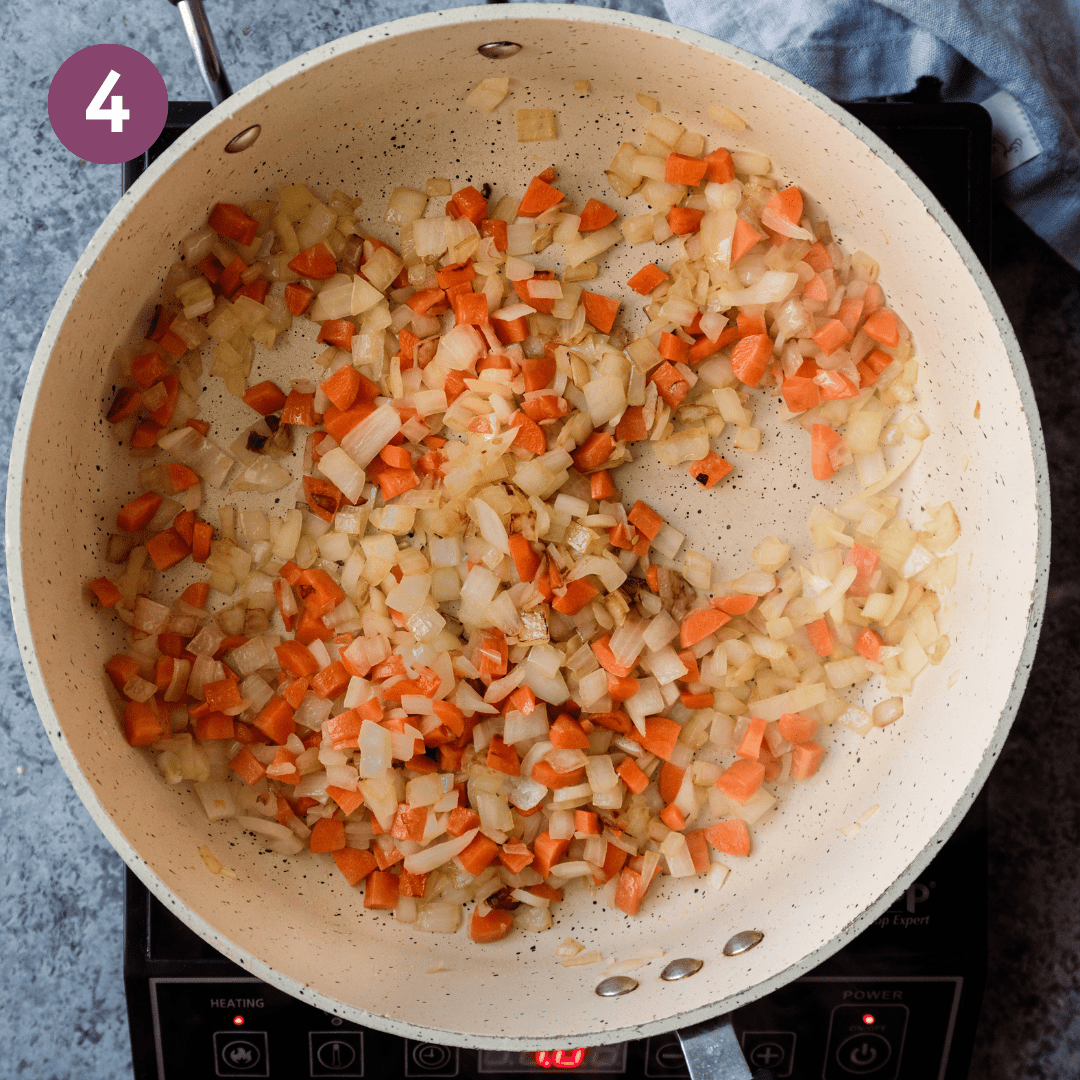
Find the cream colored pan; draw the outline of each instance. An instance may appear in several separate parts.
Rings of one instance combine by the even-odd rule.
[[[1045,596],[1049,543],[1049,495],[1040,425],[1023,359],[988,277],[934,198],[880,141],[820,94],[748,53],[676,26],[596,7],[478,7],[419,16],[351,35],[305,54],[240,90],[192,128],[145,173],[106,219],[68,279],[43,333],[24,392],[10,465],[7,541],[14,617],[29,682],[44,725],[74,788],[105,835],[154,894],[219,951],[275,986],[352,1021],[413,1038],[487,1048],[540,1049],[608,1043],[692,1025],[746,1003],[809,971],[866,927],[928,862],[968,809],[1002,748],[1030,670]],[[102,664],[125,640],[108,616],[88,605],[84,584],[102,573],[104,539],[117,506],[136,492],[136,469],[103,418],[115,380],[111,357],[152,303],[182,236],[201,224],[216,200],[246,201],[294,180],[360,195],[375,236],[391,189],[440,175],[514,192],[552,162],[569,197],[610,196],[601,174],[621,141],[639,139],[646,114],[634,99],[639,90],[658,96],[665,112],[711,139],[770,154],[776,174],[806,190],[849,252],[861,248],[879,260],[886,292],[912,331],[924,366],[918,391],[931,442],[899,486],[905,511],[921,521],[920,506],[951,499],[963,525],[952,649],[941,664],[924,672],[900,722],[865,737],[836,728],[820,776],[796,788],[755,830],[755,849],[718,892],[670,878],[632,920],[583,894],[560,905],[554,930],[537,936],[516,932],[494,946],[476,947],[464,933],[426,936],[362,907],[361,898],[324,859],[271,857],[231,823],[209,825],[195,797],[164,787],[148,753],[127,747]],[[735,577],[759,538],[774,533],[805,548],[807,515],[816,497],[835,505],[849,480],[822,488],[809,478],[802,435],[768,424],[760,456],[742,455],[738,481],[709,492],[643,460],[620,487],[648,499]],[[635,972],[638,989],[606,999],[593,992],[608,963],[657,945],[666,957]],[[560,134],[555,142],[520,144],[515,136],[514,108],[554,108]],[[462,100],[483,76],[509,75],[513,95],[492,114],[471,111]],[[613,293],[653,250],[620,246],[607,258],[603,289]],[[553,950],[568,935],[604,953],[603,966],[563,968]],[[728,105],[750,123],[745,133],[723,133],[707,116],[713,104]],[[672,983],[657,977],[664,962],[681,956],[704,961],[697,975]],[[761,930],[762,943],[736,957],[722,954],[733,933]],[[236,877],[213,876],[197,854],[206,842]],[[226,143],[256,123],[262,134],[244,153],[225,153]],[[213,391],[204,414],[226,426],[235,416]],[[489,60],[477,48],[493,41],[519,44],[513,55]],[[856,836],[838,832],[875,803],[881,809]]]

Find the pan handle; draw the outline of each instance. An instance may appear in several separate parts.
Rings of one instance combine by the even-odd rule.
[[[733,1027],[731,1014],[725,1014],[676,1032],[682,1045],[683,1052],[692,1080],[773,1080],[773,1074],[767,1068],[754,1073],[747,1064]]]
[[[212,103],[218,105],[233,93],[231,86],[225,73],[216,46],[211,29],[200,0],[170,0],[179,11],[189,40]]]

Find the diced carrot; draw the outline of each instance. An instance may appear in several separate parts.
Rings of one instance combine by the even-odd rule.
[[[621,703],[627,701],[638,693],[639,683],[637,679],[632,677],[621,677],[608,672],[607,677],[608,694],[614,702]]]
[[[399,896],[399,879],[397,875],[388,870],[377,869],[372,871],[367,878],[365,887],[364,904],[365,909],[374,910],[392,910],[397,907]]]
[[[625,758],[615,770],[632,794],[639,794],[647,788],[649,783],[649,778],[631,758]]]
[[[566,591],[564,595],[553,600],[551,605],[553,609],[564,615],[571,616],[576,615],[588,603],[599,594],[599,590],[587,580],[583,578],[575,581],[566,586]]]
[[[686,648],[693,646],[726,624],[731,619],[727,614],[713,607],[694,609],[686,615],[680,627],[680,635],[679,639],[681,647]]]
[[[508,245],[507,223],[501,220],[493,219],[485,219],[481,225],[481,236],[486,237],[494,237],[496,249],[501,252],[506,252]]]
[[[611,879],[621,871],[628,858],[628,852],[614,844],[609,842],[606,849],[603,867],[603,880],[597,881],[594,874],[594,883],[601,884]]]
[[[486,767],[509,776],[520,776],[520,759],[514,747],[505,743],[501,736],[494,735],[489,745],[486,760]]]
[[[740,337],[752,335],[763,335],[767,333],[766,322],[763,314],[750,315],[740,311],[736,318],[736,326]]]
[[[364,795],[359,791],[352,791],[332,785],[328,785],[326,790],[328,795],[334,800],[346,816],[358,809],[365,803]]]
[[[880,635],[868,627],[862,631],[856,642],[856,652],[871,661],[876,663],[880,661],[880,651],[883,641]]]
[[[396,839],[401,840],[418,841],[422,840],[428,817],[428,806],[411,806],[406,803],[398,803],[390,833]]]
[[[399,881],[400,895],[421,898],[425,895],[428,873],[413,873],[402,868]]]
[[[638,441],[646,439],[649,433],[644,421],[643,406],[628,406],[616,427],[616,438],[621,441]]]
[[[575,833],[584,833],[590,835],[601,835],[602,829],[598,814],[585,810],[577,809],[574,811]]]
[[[482,292],[468,292],[453,297],[451,305],[455,314],[455,325],[476,325],[481,326],[487,324],[489,320],[487,296]]]
[[[724,794],[742,806],[759,788],[765,777],[765,767],[760,763],[738,758],[717,780],[715,786]]]
[[[833,318],[813,334],[813,340],[821,349],[824,356],[829,356],[839,348],[851,342],[852,335],[840,320]]]
[[[193,536],[193,530],[194,524],[197,519],[193,511],[180,511],[173,520],[172,528],[189,547]]]
[[[217,203],[210,215],[208,225],[220,235],[236,241],[243,246],[251,246],[257,233],[258,222],[246,214],[242,207],[226,203]]]
[[[540,390],[550,386],[556,375],[557,369],[555,359],[549,356],[544,355],[537,357],[524,357],[521,362],[521,371],[524,378],[525,391],[531,391]]]
[[[104,669],[118,690],[122,691],[124,686],[133,678],[140,674],[140,667],[138,661],[124,654],[117,654],[104,664]]]
[[[706,457],[691,463],[687,471],[700,484],[707,489],[714,488],[734,467],[713,450]]]
[[[331,403],[344,412],[350,408],[356,399],[360,386],[360,373],[349,364],[345,364],[332,375],[320,384],[320,388]]]
[[[797,225],[802,217],[803,205],[803,199],[800,191],[797,186],[792,185],[787,188],[776,192],[767,201],[765,209],[791,224]]]
[[[546,453],[547,449],[546,439],[543,431],[537,423],[525,413],[521,411],[517,411],[510,417],[509,426],[518,429],[513,441],[513,445],[531,453],[539,455]]]
[[[162,502],[162,496],[156,492],[146,492],[123,506],[118,513],[116,521],[118,527],[128,532],[136,532],[145,528],[154,517]]]
[[[669,226],[675,235],[688,235],[696,232],[700,229],[701,221],[704,215],[704,210],[681,206],[673,206],[668,210],[667,221]]]
[[[646,571],[646,579],[649,589],[655,593],[659,593],[659,583],[658,568],[655,564],[651,564]]]
[[[659,792],[665,803],[673,803],[678,795],[685,774],[685,770],[666,761],[661,767],[657,775],[657,780]]]
[[[695,872],[700,874],[708,871],[710,867],[710,858],[704,829],[699,828],[686,833],[685,837],[687,845],[694,867]]]
[[[591,197],[582,209],[580,216],[579,232],[584,233],[598,230],[612,223],[617,216],[616,211],[607,205]]]
[[[645,502],[637,500],[627,516],[628,520],[644,535],[648,537],[650,541],[654,539],[660,531],[664,523],[663,518],[649,507]]]
[[[583,721],[583,730],[585,720],[593,726],[604,727],[622,734],[630,734],[635,728],[629,716],[621,710],[613,710],[603,713],[590,713]]]
[[[641,875],[625,866],[621,871],[615,894],[614,901],[615,906],[629,915],[636,915],[645,896],[647,887]]]
[[[266,704],[254,720],[253,725],[271,740],[270,741],[279,745],[284,743],[290,734],[295,731],[295,723],[292,709],[280,696],[273,696]]]
[[[542,559],[534,550],[530,542],[520,534],[511,534],[509,539],[510,552],[520,580],[524,582],[530,582],[534,580]]]
[[[650,263],[633,275],[627,282],[628,287],[641,294],[646,295],[651,292],[670,276],[654,264]]]
[[[578,448],[572,455],[575,466],[580,472],[586,472],[601,467],[608,459],[615,450],[615,440],[607,432],[594,431]]]
[[[487,631],[482,637],[480,648],[475,661],[477,669],[481,674],[496,675],[507,675],[508,648],[505,638],[499,630]]]
[[[155,422],[147,420],[137,422],[132,434],[131,443],[132,449],[141,449],[146,450],[155,448],[161,429]]]
[[[287,308],[294,317],[299,317],[306,311],[314,296],[313,290],[299,283],[290,283],[285,286],[284,297]]]
[[[466,848],[456,857],[466,872],[475,876],[483,872],[497,855],[499,850],[499,845],[482,833],[478,833]]]
[[[513,913],[507,910],[495,909],[489,909],[488,915],[481,915],[478,907],[473,910],[470,921],[469,930],[469,937],[473,942],[483,944],[492,943],[501,939],[507,935],[513,926]]]
[[[451,199],[461,212],[462,216],[466,218],[478,227],[487,216],[487,200],[476,188],[469,185],[454,193]]]
[[[347,847],[331,852],[332,856],[338,868],[350,885],[354,886],[374,871],[376,871],[377,861],[374,855],[368,850]]]
[[[293,270],[301,276],[317,280],[324,280],[333,276],[337,271],[337,263],[332,251],[325,243],[319,242],[302,251],[288,263],[289,268]]]
[[[521,403],[521,411],[537,422],[549,419],[556,419],[566,416],[569,411],[569,405],[566,399],[558,396],[552,392],[543,394],[531,399],[526,400]]]
[[[707,827],[703,831],[705,838],[711,846],[722,853],[737,856],[748,856],[751,848],[749,831],[746,822],[739,818],[732,818]]]
[[[793,779],[806,779],[815,774],[825,752],[824,748],[812,741],[807,741],[793,746],[792,753],[790,774]]]
[[[311,591],[305,597],[306,610],[319,617],[331,612],[347,598],[345,592],[329,575],[326,571],[318,568],[312,568],[302,572],[298,583],[304,588]]]
[[[693,365],[703,361],[733,342],[739,339],[737,327],[729,326],[723,329],[717,338],[712,339],[702,336],[690,346],[689,355],[689,364]]]
[[[246,746],[238,751],[229,762],[229,768],[244,780],[246,784],[253,785],[265,775],[266,768]]]
[[[676,367],[667,360],[652,370],[648,379],[655,384],[660,395],[669,406],[676,408],[685,398],[689,391],[689,384]]]
[[[671,804],[666,806],[659,816],[661,821],[669,828],[675,831],[680,831],[685,828],[686,820],[682,812],[677,806]]]
[[[831,631],[825,618],[821,618],[806,625],[806,629],[812,645],[819,657],[829,656],[835,651],[836,645]]]
[[[642,747],[668,762],[681,732],[681,727],[676,721],[660,716],[646,717],[645,722],[646,734],[638,737]]]
[[[672,152],[667,155],[665,166],[665,178],[666,182],[694,187],[700,184],[710,167],[710,163],[706,160]]]
[[[314,675],[311,680],[311,688],[322,700],[329,700],[335,698],[344,693],[348,686],[350,678],[341,661],[337,660]]]
[[[451,836],[459,837],[479,826],[480,822],[478,814],[470,808],[459,806],[450,811],[446,832]]]
[[[287,396],[282,412],[282,421],[289,424],[308,427],[317,427],[320,422],[320,416],[314,410],[314,393],[306,393],[293,388]]]
[[[585,770],[583,766],[568,772],[559,772],[547,761],[541,760],[534,765],[531,774],[531,779],[553,790],[574,786],[581,783],[585,776]]]
[[[213,526],[206,522],[196,521],[193,526],[192,535],[191,555],[194,562],[199,563],[205,563],[209,557],[213,532]]]
[[[731,361],[732,369],[737,378],[750,387],[756,387],[772,358],[773,348],[772,339],[766,334],[753,334],[741,338],[732,350]]]
[[[675,334],[662,331],[658,348],[661,356],[673,363],[688,363],[690,344]]]
[[[738,757],[754,761],[758,760],[767,723],[762,717],[752,717],[743,738],[735,752]]]
[[[624,677],[630,675],[633,666],[625,666],[618,663],[610,649],[610,634],[605,634],[592,643],[590,647],[602,667],[607,671],[618,676]]]
[[[896,347],[899,343],[899,326],[895,315],[889,310],[885,308],[880,308],[868,316],[863,324],[863,331],[872,339],[880,344],[890,347]]]
[[[610,470],[601,470],[590,474],[590,498],[599,501],[610,500],[617,494]]]
[[[763,239],[763,235],[741,217],[737,217],[733,235],[730,259],[730,265],[733,267]]]
[[[823,243],[819,240],[814,242],[809,250],[803,257],[803,261],[807,262],[816,273],[820,273],[826,270],[833,269],[833,263]]]
[[[123,596],[120,589],[107,578],[103,577],[90,582],[88,586],[101,606],[107,608],[113,608]]]
[[[263,303],[269,290],[270,281],[266,279],[260,278],[242,285],[237,291],[234,297],[243,296],[249,297],[259,303]]]
[[[829,298],[829,290],[824,280],[820,274],[816,274],[804,284],[803,291],[803,298],[821,303],[827,302]]]
[[[720,147],[704,156],[707,167],[707,176],[708,180],[723,184],[728,183],[735,179],[735,171],[732,156],[727,149]]]
[[[534,218],[561,202],[564,195],[538,176],[531,180],[526,192],[519,205],[517,212],[517,217],[525,217]]]
[[[209,597],[209,584],[204,582],[197,582],[187,587],[181,595],[180,599],[185,603],[197,608],[205,608],[207,602]]]
[[[161,739],[169,737],[171,731],[167,709],[156,698],[145,702],[128,701],[125,706],[124,720],[125,734],[129,745],[135,747],[149,745]]]
[[[820,404],[821,394],[819,387],[812,378],[804,378],[797,376],[789,376],[782,381],[781,392],[786,406],[791,413],[799,413],[815,407]]]
[[[403,853],[395,845],[388,848],[374,847],[373,850],[378,866],[378,871],[388,871],[389,868],[402,861],[404,857]],[[395,885],[399,880],[396,875],[392,875],[395,880]],[[378,834],[373,827],[373,833]]]
[[[515,874],[519,873],[533,862],[534,856],[531,850],[521,841],[511,837],[499,850],[498,857],[500,861],[510,873]]]
[[[587,290],[583,290],[580,297],[581,302],[584,307],[587,322],[601,333],[610,333],[621,305],[619,300]]]
[[[323,426],[327,433],[340,443],[347,433],[374,411],[374,406],[368,401],[358,401],[348,410],[342,411],[331,405],[323,417]]]
[[[588,737],[580,723],[565,713],[559,715],[556,720],[551,726],[548,733],[548,739],[556,749],[588,749],[590,745]]]
[[[193,726],[195,737],[201,741],[224,740],[232,740],[235,735],[235,723],[233,718],[220,712],[208,712],[195,718]],[[192,712],[194,716],[194,708]]]
[[[857,567],[857,574],[847,591],[850,596],[866,598],[870,595],[871,587],[879,562],[879,553],[875,549],[865,545],[855,544],[849,550],[845,558],[845,565],[853,565]]]
[[[533,868],[543,877],[547,878],[552,867],[562,859],[569,847],[570,839],[560,840],[552,839],[546,829],[536,837],[533,844],[534,856]]]
[[[818,725],[817,720],[795,713],[786,713],[781,716],[778,722],[778,731],[782,737],[794,743],[802,743],[811,739],[815,733]]]
[[[167,364],[165,360],[159,353],[151,352],[134,358],[131,363],[132,375],[137,383],[144,388],[148,388],[160,379],[165,373],[167,369]]]
[[[158,571],[165,570],[179,562],[191,553],[191,548],[174,529],[169,529],[155,535],[146,542],[146,550]]]
[[[842,436],[828,425],[813,424],[811,435],[811,454],[812,472],[815,479],[824,480],[832,476],[836,470],[830,459],[830,451],[842,445]]]
[[[224,267],[215,255],[211,253],[198,263],[198,268],[209,281],[213,284],[217,284]]]
[[[240,694],[238,681],[234,676],[204,684],[203,692],[206,703],[211,709],[222,711],[237,707],[243,704],[243,700]]]

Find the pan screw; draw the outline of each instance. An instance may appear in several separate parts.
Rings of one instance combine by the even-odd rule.
[[[595,988],[595,992],[598,996],[607,997],[615,997],[622,996],[635,990],[639,985],[638,981],[628,976],[613,976],[601,981]]]
[[[764,936],[762,932],[755,930],[747,930],[739,933],[730,938],[723,948],[724,956],[735,956],[748,951],[760,943]]]
[[[674,960],[667,965],[660,974],[660,978],[665,981],[677,981],[692,976],[701,970],[704,965],[702,960],[687,957]]]
[[[482,44],[477,51],[486,58],[493,59],[500,59],[507,58],[519,52],[522,48],[520,44],[508,41],[501,41]]]
[[[261,125],[255,124],[236,135],[225,145],[225,151],[229,153],[239,153],[251,147],[256,141],[261,133]]]

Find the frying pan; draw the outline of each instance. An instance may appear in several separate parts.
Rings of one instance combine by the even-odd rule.
[[[812,969],[866,927],[930,860],[967,810],[1001,749],[1023,692],[1044,604],[1049,549],[1049,495],[1040,425],[1025,367],[1002,308],[970,249],[929,192],[879,140],[817,92],[749,54],[685,29],[624,13],[576,6],[531,5],[436,12],[362,31],[300,56],[226,99],[165,152],[109,215],[78,262],[46,325],[26,384],[11,456],[7,539],[15,623],[30,686],[55,751],[91,815],[134,872],[194,931],[253,974],[312,1004],[361,1024],[417,1039],[500,1049],[543,1049],[617,1042],[708,1022]],[[594,193],[629,213],[638,212],[604,191],[602,171],[621,141],[639,139],[647,115],[634,100],[638,90],[658,96],[664,112],[722,144],[767,152],[779,179],[798,183],[848,251],[863,249],[879,260],[885,292],[912,331],[922,363],[918,403],[933,435],[898,487],[902,513],[919,523],[922,507],[951,500],[962,522],[951,651],[920,677],[901,721],[863,737],[836,726],[827,732],[828,757],[816,779],[787,789],[782,804],[755,827],[755,849],[717,893],[694,881],[665,880],[632,920],[583,892],[560,905],[553,931],[476,947],[465,935],[424,935],[362,907],[360,896],[323,859],[274,857],[228,822],[209,826],[194,797],[165,787],[145,752],[127,747],[101,663],[125,644],[120,627],[86,602],[85,582],[102,574],[104,541],[117,506],[137,492],[137,468],[102,417],[116,385],[113,350],[140,337],[181,238],[203,222],[214,202],[259,198],[294,180],[363,196],[367,231],[393,239],[380,219],[391,189],[441,175],[517,193],[547,163],[559,166],[561,188],[579,204]],[[811,480],[802,431],[767,421],[762,452],[739,457],[738,477],[710,493],[643,458],[619,485],[630,500],[643,495],[730,578],[749,566],[749,551],[763,535],[780,535],[806,556],[806,519],[815,500],[834,506],[854,482],[843,476],[822,486]],[[609,960],[637,957],[649,946],[666,956],[633,972],[638,988],[614,999],[594,993]],[[559,135],[555,142],[517,143],[512,110],[525,106],[556,109]],[[492,114],[471,112],[462,100],[481,77],[509,75],[513,95]],[[613,293],[655,250],[620,245],[607,257],[602,286]],[[231,399],[210,386],[202,410],[222,433],[248,423]],[[553,949],[567,935],[603,952],[605,965],[563,968]],[[313,354],[297,348],[266,355],[265,377],[285,379]],[[712,104],[730,106],[750,124],[745,132],[721,132],[707,117]],[[657,976],[669,959],[703,960],[694,976],[668,983]],[[733,935],[750,929],[764,934],[757,947],[730,957],[723,950]],[[197,852],[206,843],[236,876],[210,875]],[[878,813],[851,838],[838,831],[876,804]],[[590,80],[588,95],[573,92],[578,79]]]

